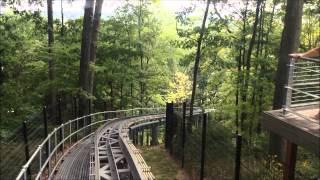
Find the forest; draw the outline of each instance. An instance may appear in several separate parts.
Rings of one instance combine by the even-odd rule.
[[[282,108],[284,78],[283,62],[290,53],[304,52],[320,45],[320,0],[200,0],[196,1],[178,0],[172,2],[167,0],[128,0],[118,1],[118,7],[108,10],[112,1],[104,0],[82,0],[81,13],[72,17],[68,16],[70,5],[79,1],[45,0],[1,0],[0,9],[0,121],[0,137],[3,142],[12,137],[24,121],[41,112],[44,105],[49,109],[61,101],[68,107],[74,106],[74,98],[79,111],[78,116],[89,114],[88,101],[92,103],[92,111],[129,109],[137,107],[163,107],[169,102],[180,104],[186,101],[190,103],[190,115],[194,114],[193,107],[200,107],[204,109],[214,109],[214,119],[227,130],[224,134],[208,126],[208,141],[218,133],[221,139],[228,138],[228,133],[241,132],[246,147],[245,154],[255,156],[263,156],[264,167],[270,170],[269,176],[261,177],[255,179],[280,179],[281,169],[275,157],[267,155],[269,147],[269,132],[264,130],[261,124],[262,112]],[[320,177],[319,156],[299,147],[296,168],[296,179],[315,179]],[[223,149],[213,151],[218,155]],[[49,115],[55,113],[50,110]]]

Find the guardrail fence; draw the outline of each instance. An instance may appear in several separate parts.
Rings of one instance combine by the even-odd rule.
[[[165,147],[178,162],[180,162],[182,168],[186,170],[192,179],[224,179],[222,180],[235,179],[237,180],[242,179],[250,180],[265,179],[281,179],[282,174],[281,167],[273,158],[268,156],[267,147],[267,142],[263,141],[261,145],[252,145],[249,138],[238,133],[229,122],[233,122],[232,121],[221,118],[221,112],[211,111],[202,111],[196,108],[190,121],[188,107],[186,103],[176,106],[169,102],[166,111],[166,142]],[[186,127],[187,123],[191,123],[191,130]]]
[[[89,136],[101,125],[111,119],[115,119],[128,117],[133,116],[151,114],[156,114],[161,112],[162,108],[138,108],[134,109],[113,111],[105,111],[91,114],[70,120],[54,128],[46,137],[37,147],[28,160],[26,164],[23,165],[16,179],[42,179],[51,178],[54,174],[54,172],[57,167],[62,159],[64,154],[73,146],[82,140]],[[47,122],[46,117],[44,112],[44,122]]]
[[[293,112],[289,109],[296,107],[306,106],[313,105],[320,105],[320,59],[304,58],[291,58],[290,63],[288,66],[288,82],[286,87],[285,85],[286,92],[286,96],[284,104],[284,114],[287,111]]]

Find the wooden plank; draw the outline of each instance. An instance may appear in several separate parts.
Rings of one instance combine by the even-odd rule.
[[[290,113],[284,117],[281,110],[274,110],[272,111],[264,112],[262,116],[262,126],[266,129],[277,134],[290,141],[305,148],[310,151],[320,156],[320,127],[319,123],[312,122]]]

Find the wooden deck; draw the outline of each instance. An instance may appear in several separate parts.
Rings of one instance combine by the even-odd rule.
[[[272,132],[279,135],[284,138],[298,145],[303,147],[319,156],[320,156],[320,129],[319,106],[318,105],[314,106],[308,106],[301,108],[292,108],[291,111],[293,112],[289,112],[284,117],[282,109],[269,111],[263,113],[262,124],[263,127]]]

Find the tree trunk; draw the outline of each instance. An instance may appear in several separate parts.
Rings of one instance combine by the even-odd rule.
[[[151,129],[151,138],[152,136],[151,141],[151,145],[154,146],[159,144],[158,137],[158,126],[157,125],[153,125]]]
[[[236,115],[235,120],[236,130],[237,134],[239,130],[239,88],[241,80],[241,65],[242,67],[241,62],[241,49],[238,57],[237,60],[237,72],[238,76],[237,74],[236,85],[236,95],[235,93],[236,98],[235,102],[236,110]]]
[[[61,37],[64,37],[64,19],[63,4],[63,0],[60,1],[61,11],[61,26],[60,33]]]
[[[142,6],[143,0],[139,0],[139,7],[138,24],[138,32],[139,46],[139,50],[140,66],[140,107],[144,106],[143,105],[143,79],[142,81],[143,77],[143,52],[141,38],[141,34],[142,28],[141,30],[142,24]]]
[[[263,77],[265,73],[265,67],[264,62],[261,66],[260,74],[259,76],[259,80],[258,82],[262,83],[261,84],[259,88],[259,93],[258,91],[259,97],[259,106],[258,104],[259,110],[259,114],[262,114],[263,110],[264,99],[263,101],[264,95],[263,97],[264,90],[263,83],[264,79]],[[277,5],[276,1],[273,1],[272,11],[271,13],[270,22],[269,22],[267,31],[265,35],[265,44],[268,44],[269,42],[269,35],[271,31],[272,33],[272,27],[274,15],[275,9],[276,3]],[[259,135],[261,132],[261,119],[258,120],[257,129],[256,131]],[[264,46],[264,58],[266,59],[269,54],[268,47],[269,46]]]
[[[91,38],[90,51],[90,64],[94,64],[96,60],[97,43],[99,27],[100,27],[101,12],[103,3],[103,0],[97,0],[95,5],[94,16],[93,21]],[[89,85],[90,93],[93,94],[94,75],[94,71],[93,70],[89,68]]]
[[[195,60],[194,70],[193,77],[192,93],[190,105],[190,114],[188,126],[188,131],[191,132],[192,130],[192,123],[193,109],[195,97],[196,91],[197,78],[199,66],[201,55],[201,46],[204,33],[205,29],[205,25],[208,14],[210,2],[210,0],[207,0],[206,9],[204,15],[204,16],[200,33],[200,35],[197,42],[197,50]]]
[[[47,10],[48,22],[47,26],[48,38],[48,53],[51,54],[52,52],[52,47],[54,43],[53,26],[53,17],[52,0],[47,0]],[[50,116],[53,116],[54,112],[55,114],[56,98],[56,93],[57,95],[56,88],[54,87],[50,87],[48,94],[47,100],[50,107]],[[55,74],[54,61],[52,57],[53,56],[49,57],[48,66],[48,71],[49,81],[52,82],[53,82],[55,78]]]
[[[242,39],[241,46],[239,49],[239,54],[238,73],[238,78],[239,80],[237,97],[236,102],[238,108],[236,114],[237,121],[235,122],[238,124],[237,126],[237,130],[242,129],[242,122],[241,120],[239,125],[239,121],[239,115],[241,112],[243,105],[244,104],[240,101],[242,96],[243,96],[244,91],[243,86],[244,88],[244,71],[243,71],[245,64],[246,46],[246,28],[247,18],[248,4],[248,0],[246,0],[245,11],[244,10],[243,15],[242,22],[243,20],[242,35]],[[240,103],[240,107],[239,105]]]
[[[253,31],[251,39],[249,45],[246,58],[246,70],[244,86],[243,90],[244,90],[243,94],[242,95],[242,102],[245,103],[247,102],[247,98],[249,83],[250,78],[251,60],[251,56],[253,48],[255,42],[257,27],[259,21],[259,17],[260,7],[262,0],[258,0],[256,7],[255,19],[253,27]],[[244,109],[242,110],[241,117],[241,125],[247,116],[247,109],[248,109],[246,104],[244,104]]]
[[[91,36],[92,28],[93,12],[94,0],[86,0],[84,16],[83,23],[82,40],[81,45],[81,49],[80,70],[80,77],[79,77],[81,92],[80,93],[79,106],[79,110],[80,116],[82,116],[88,113],[88,110],[87,97],[90,91],[89,80],[89,70],[90,54]]]
[[[285,17],[284,24],[284,28],[282,34],[281,42],[280,46],[279,57],[276,75],[275,88],[273,104],[273,109],[278,109],[282,108],[283,103],[285,95],[284,92],[284,87],[287,81],[288,77],[287,78],[288,72],[287,65],[290,59],[289,60],[288,54],[292,53],[297,51],[300,43],[300,39],[301,25],[303,9],[303,0],[287,0],[286,12]],[[281,152],[281,145],[281,138],[273,133],[270,133],[270,146],[269,152],[274,155],[278,155],[282,161],[283,159],[283,152]]]

